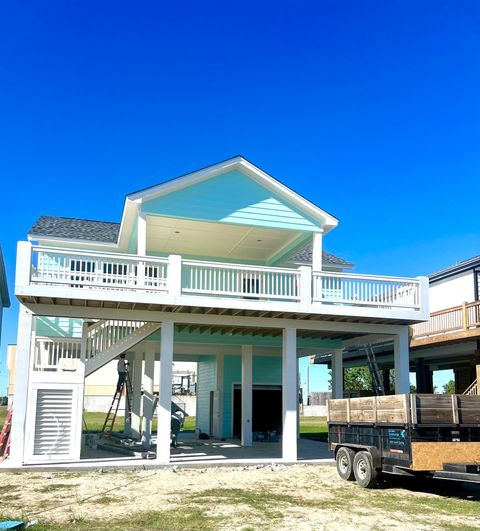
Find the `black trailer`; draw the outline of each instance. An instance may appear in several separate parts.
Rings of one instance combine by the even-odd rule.
[[[363,487],[370,488],[376,485],[380,474],[429,477],[480,483],[480,396],[409,394],[360,398],[328,400],[329,445],[335,453],[337,471],[343,480],[355,479]]]

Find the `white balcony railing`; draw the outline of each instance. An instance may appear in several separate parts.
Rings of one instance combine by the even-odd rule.
[[[291,303],[298,305],[291,311],[338,312],[333,306],[407,310],[417,312],[420,320],[427,309],[428,278],[409,279],[405,278],[322,272],[313,272],[308,266],[294,269],[191,260],[175,255],[166,258],[72,250],[32,245],[25,242],[19,242],[17,286],[60,286],[68,290],[70,298],[73,290],[78,293],[78,289],[149,293],[170,296],[168,303],[183,303],[190,304],[193,297],[211,297],[242,301],[237,303],[243,307],[265,302]]]
[[[55,371],[60,367],[66,370],[75,370],[77,363],[81,355],[81,338],[68,338],[36,337],[35,342],[34,371]]]
[[[313,272],[313,301],[317,302],[361,306],[420,309],[420,280],[390,277],[336,273],[325,273]]]

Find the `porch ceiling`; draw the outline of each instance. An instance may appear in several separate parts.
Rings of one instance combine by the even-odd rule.
[[[300,231],[247,226],[223,223],[218,223],[195,221],[166,217],[148,215],[147,220],[147,253],[177,254],[213,258],[218,257],[235,260],[247,260],[265,262],[302,235]]]

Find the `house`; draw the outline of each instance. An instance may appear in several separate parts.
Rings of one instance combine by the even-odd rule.
[[[197,422],[200,429],[220,439],[239,435],[243,447],[251,447],[256,429],[267,427],[268,417],[275,419],[276,431],[281,433],[281,453],[283,461],[297,460],[298,382],[298,358],[315,352],[334,351],[333,395],[342,395],[342,352],[346,345],[386,337],[394,340],[395,389],[398,394],[409,390],[408,325],[428,318],[428,282],[426,278],[396,278],[341,272],[350,266],[323,252],[323,238],[338,225],[338,220],[240,156],[127,195],[120,223],[42,216],[33,226],[26,241],[18,242],[15,293],[20,303],[10,466],[21,466],[28,463],[77,462],[81,459],[81,440],[85,379],[125,352],[132,366],[133,404],[129,431],[148,447],[152,442],[153,386],[156,360],[159,386],[157,415],[156,464],[170,462],[170,412],[173,361],[189,361],[198,363]],[[311,245],[311,265],[298,265],[298,253]]]
[[[477,383],[480,377],[480,255],[432,274],[428,277],[429,281],[429,296],[431,313],[428,321],[410,325],[410,370],[416,376],[416,388],[418,392],[432,393],[434,389],[433,380],[433,371],[448,370],[453,371],[456,393],[470,393],[477,394]],[[384,387],[388,387],[388,371],[393,368],[393,346],[391,340],[385,340],[373,345],[377,362],[386,375]],[[344,353],[345,368],[366,364],[365,353],[362,348],[349,348]],[[328,355],[319,355],[314,358],[313,363],[331,363]]]
[[[3,308],[10,308],[10,301],[7,280],[4,261],[2,251],[0,246],[0,339],[1,335],[3,312]]]

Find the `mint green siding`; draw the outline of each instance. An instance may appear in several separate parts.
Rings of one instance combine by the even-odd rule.
[[[82,332],[82,319],[78,319],[59,317],[46,317],[43,316],[39,317],[35,317],[35,331],[37,336],[50,337],[68,337],[81,338]]]
[[[215,390],[216,382],[216,356],[202,356],[197,365],[197,408],[196,425],[202,432],[209,433],[210,425],[210,392]]]
[[[316,231],[320,225],[296,208],[240,171],[234,170],[173,192],[144,202],[142,206],[142,211],[148,214],[155,214],[164,216],[249,225],[307,231]]]

